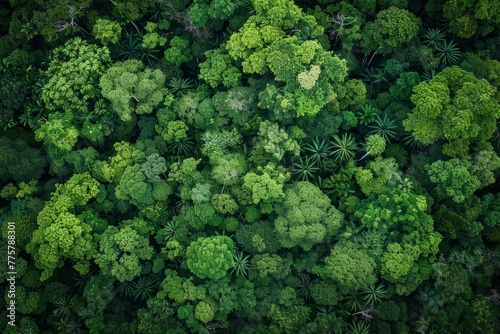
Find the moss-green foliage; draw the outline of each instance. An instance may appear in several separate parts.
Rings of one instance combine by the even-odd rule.
[[[29,145],[26,141],[21,138],[14,139],[2,136],[0,139],[0,174],[0,180],[4,182],[9,180],[13,180],[17,182],[28,181],[31,179],[40,179],[47,164],[47,160],[41,151]],[[11,134],[15,136],[17,134],[13,133]]]

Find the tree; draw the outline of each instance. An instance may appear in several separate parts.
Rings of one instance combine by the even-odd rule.
[[[104,313],[107,306],[112,302],[115,297],[115,293],[113,290],[113,284],[115,280],[113,277],[102,275],[95,276],[91,276],[85,285],[83,293],[84,300],[86,301],[85,306],[82,305],[78,310],[78,313],[81,318],[85,319],[86,326],[92,331],[99,331],[103,330],[105,326],[104,321]]]
[[[62,266],[64,257],[75,261],[74,268],[82,274],[88,273],[90,265],[89,260],[95,255],[96,251],[91,226],[72,212],[74,208],[82,206],[97,195],[99,183],[87,173],[75,174],[64,184],[57,185],[56,190],[52,195],[50,201],[46,203],[44,208],[37,217],[39,227],[33,234],[32,240],[25,248],[34,257],[36,267],[43,270],[40,280],[44,281],[52,276],[56,268]]]
[[[144,163],[145,155],[142,151],[136,149],[132,144],[123,141],[112,144],[116,153],[107,159],[109,160],[105,162],[96,162],[94,165],[94,169],[99,176],[105,181],[110,182],[120,182],[121,178],[127,167],[140,163]]]
[[[133,111],[139,115],[152,113],[153,109],[159,105],[163,100],[166,94],[166,88],[164,88],[165,79],[165,75],[159,70],[144,69],[143,64],[138,60],[127,60],[123,62],[117,62],[102,75],[99,85],[102,91],[102,95],[106,98],[111,101],[114,108],[122,121],[131,121]]]
[[[379,11],[374,22],[365,26],[365,36],[368,38],[361,43],[367,50],[375,50],[381,53],[390,53],[401,44],[409,41],[416,36],[422,22],[412,13],[405,9],[402,9],[392,6],[387,9]]]
[[[229,186],[234,185],[241,182],[241,177],[248,169],[247,162],[244,157],[240,153],[224,154],[219,153],[213,154],[210,158],[210,163],[212,167],[211,175],[214,180],[224,186]]]
[[[190,53],[189,44],[190,46],[189,40],[183,39],[175,35],[169,43],[170,47],[164,52],[165,60],[170,63],[176,66],[180,66],[183,63],[190,61],[192,57]]]
[[[73,38],[67,42],[61,47],[54,49],[53,57],[47,70],[46,75],[48,79],[42,90],[42,99],[47,109],[51,111],[59,111],[72,112],[76,111],[80,114],[87,114],[92,112],[92,101],[100,96],[98,85],[98,81],[111,61],[109,50],[105,47],[89,44],[85,41],[79,38]]]
[[[381,262],[381,277],[395,284],[397,293],[405,295],[416,289],[418,285],[428,278],[431,272],[431,265],[435,260],[434,256],[438,251],[438,246],[442,239],[441,235],[433,230],[433,219],[427,212],[427,203],[424,195],[416,195],[411,192],[402,190],[397,187],[383,192],[377,195],[372,194],[365,200],[361,201],[356,209],[355,215],[368,230],[387,237],[381,240],[384,251],[381,258],[376,259]],[[367,247],[371,254],[381,254],[374,247],[379,248],[378,243],[368,243],[366,238],[363,247]]]
[[[109,44],[107,43],[115,44],[117,43],[121,34],[122,29],[119,23],[106,19],[99,18],[93,27],[93,35],[105,45]]]
[[[444,18],[450,21],[449,30],[462,38],[469,38],[476,34],[484,36],[488,34],[499,26],[495,23],[496,19],[500,16],[500,11],[494,1],[488,0],[473,0],[460,2],[448,0],[443,4],[443,14]]]
[[[330,200],[326,195],[321,192],[319,188],[308,182],[296,182],[291,185],[286,187],[284,192],[285,196],[283,202],[275,204],[275,211],[278,216],[275,220],[275,230],[281,244],[284,248],[292,248],[299,245],[304,251],[308,251],[315,245],[323,241],[327,236],[331,237],[335,235],[341,227],[343,220],[343,216],[336,208],[331,205]]]
[[[365,195],[369,195],[372,193],[380,193],[389,188],[393,188],[402,183],[403,181],[402,172],[400,171],[396,162],[393,158],[385,159],[381,157],[377,157],[373,160],[368,162],[365,167],[357,167],[355,174],[356,181]]]
[[[72,125],[73,117],[72,113],[66,112],[64,113],[54,113],[50,114],[48,120],[41,125],[35,132],[35,138],[39,141],[43,141],[48,150],[49,156],[56,165],[62,165],[64,162],[64,156],[70,152],[76,144],[78,139],[79,133],[77,129]]]
[[[210,50],[205,53],[207,60],[203,62],[199,65],[200,70],[199,74],[199,78],[207,82],[208,85],[214,88],[221,84],[225,87],[231,88],[239,85],[240,83],[241,72],[232,62],[231,57],[220,49]]]
[[[258,254],[253,257],[251,262],[252,264],[252,269],[250,272],[250,279],[251,279],[257,276],[261,279],[266,279],[262,282],[269,282],[268,276],[270,276],[277,280],[283,279],[289,272],[292,262],[291,258],[284,258],[277,254],[272,254],[265,253],[261,254]]]
[[[143,167],[136,163],[135,165],[126,167],[118,185],[115,189],[115,194],[117,199],[128,200],[138,205],[149,205],[153,204],[152,189],[152,184],[148,182],[146,177],[143,172]]]
[[[130,281],[141,274],[142,269],[141,260],[150,260],[153,254],[153,249],[149,244],[147,236],[141,235],[134,228],[127,226],[121,227],[109,226],[103,234],[99,236],[99,253],[94,256],[96,262],[99,266],[103,274],[114,277],[121,282]]]
[[[157,24],[152,22],[147,22],[145,27],[144,28],[147,32],[142,38],[142,47],[146,49],[153,49],[158,46],[164,46],[167,40],[165,37],[161,36],[156,32],[157,26]]]
[[[227,270],[234,266],[234,261],[233,257],[234,247],[233,242],[228,236],[215,236],[213,237],[199,238],[191,243],[188,247],[186,252],[187,258],[187,266],[192,273],[201,278],[219,279],[225,276],[227,272]]]
[[[483,143],[490,139],[496,127],[496,121],[500,116],[500,109],[498,103],[494,98],[496,89],[483,79],[478,79],[471,73],[454,66],[446,68],[431,80],[422,82],[415,87],[410,100],[416,105],[413,111],[403,123],[406,131],[411,131],[414,137],[425,145],[429,145],[441,139],[448,141],[443,146],[443,153],[453,157],[467,155],[471,145]]]
[[[256,171],[252,171],[246,174],[243,178],[243,183],[242,187],[249,190],[251,193],[253,204],[259,204],[264,212],[271,212],[272,208],[271,204],[281,201],[285,196],[283,189],[284,183],[290,179],[290,174],[282,168],[278,168],[275,164],[269,163],[263,168],[259,166]]]
[[[321,267],[317,266],[313,271],[323,279],[331,279],[336,283],[340,291],[345,294],[364,288],[376,282],[374,271],[376,267],[375,261],[369,256],[367,252],[361,249],[355,244],[349,241],[339,241],[331,250],[330,255],[325,258],[325,266]]]
[[[271,225],[263,221],[247,225],[243,225],[239,227],[235,234],[236,240],[239,246],[243,247],[244,250],[252,254],[265,253],[274,254],[281,247],[276,232]]]
[[[199,28],[203,27],[209,19],[216,19],[225,20],[232,16],[234,12],[236,5],[230,1],[226,0],[194,0],[189,9],[189,14],[190,18],[195,26]]]
[[[28,144],[28,142],[19,137],[16,139],[12,139],[8,137],[0,136],[0,179],[3,183],[10,179],[11,179],[17,182],[28,181],[31,179],[40,179],[44,173],[44,169],[47,165],[47,161],[40,150],[35,148]]]
[[[467,161],[465,161],[455,158],[445,161],[439,160],[426,167],[430,179],[436,186],[437,195],[442,199],[451,198],[454,202],[459,203],[463,202],[468,197],[481,187],[481,183],[477,176],[473,175],[470,171],[472,165]]]
[[[238,83],[240,72],[231,62],[241,63],[242,73],[261,75],[272,74],[273,80],[266,82],[266,88],[259,93],[259,107],[269,109],[277,120],[286,120],[307,115],[314,115],[329,102],[336,98],[335,90],[339,87],[348,73],[345,61],[325,50],[316,40],[323,32],[322,27],[317,24],[313,16],[305,15],[291,0],[284,0],[272,2],[258,0],[253,3],[255,12],[238,31],[230,36],[229,41],[218,49],[206,52],[207,60],[200,65],[200,77],[213,87],[222,83],[227,87],[233,87]],[[293,36],[288,36],[286,31],[296,29]]]
[[[255,158],[270,155],[272,156],[274,161],[278,161],[282,160],[287,151],[297,156],[300,154],[300,147],[296,141],[290,138],[286,132],[276,124],[269,121],[260,122],[260,126],[258,134],[257,141],[255,145],[253,154]]]
[[[234,148],[240,145],[242,138],[241,134],[234,128],[230,131],[224,130],[209,130],[202,134],[202,138],[203,144],[201,150],[204,155],[210,156],[216,152],[228,152],[230,148]]]

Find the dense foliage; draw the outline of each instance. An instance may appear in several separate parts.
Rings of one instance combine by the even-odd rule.
[[[496,0],[367,1],[219,0],[40,0],[32,1],[12,0],[0,8],[0,244],[2,263],[0,333],[272,333],[281,334],[346,333],[500,333],[500,133],[500,6]],[[6,261],[13,222],[16,230],[16,297],[10,297]],[[15,300],[15,327],[9,322],[7,307]]]

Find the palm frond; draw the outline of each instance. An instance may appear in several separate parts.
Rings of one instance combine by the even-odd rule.
[[[184,138],[178,141],[168,144],[167,148],[168,152],[173,154],[176,155],[180,155],[188,157],[192,155],[194,152],[194,145],[195,143],[188,137],[189,138]]]
[[[188,78],[187,79],[178,77],[173,77],[175,78],[171,78],[167,85],[169,93],[170,93],[176,97],[181,97],[187,93],[189,91],[193,91],[195,85],[192,79]]]
[[[133,296],[135,301],[139,299],[142,301],[145,301],[154,296],[155,292],[157,291],[159,287],[161,282],[160,278],[156,275],[152,274],[153,275],[142,276],[138,277],[135,281],[132,281],[130,285],[131,289],[131,296]]]
[[[364,301],[366,305],[371,306],[372,306],[379,302],[387,295],[387,291],[384,286],[383,282],[377,285],[373,284],[361,290],[361,294]]]
[[[313,137],[311,141],[302,146],[301,149],[316,163],[321,166],[321,162],[331,156],[333,148],[331,144],[328,140],[317,137]]]
[[[248,255],[244,256],[244,253],[240,251],[235,251],[233,255],[235,265],[231,271],[231,274],[235,273],[237,277],[238,276],[247,276],[248,269],[250,268],[250,261],[249,259],[250,255]]]
[[[443,43],[445,40],[446,34],[439,29],[433,28],[429,28],[431,29],[428,29],[422,34],[423,44],[434,49],[439,45],[437,44]]]
[[[376,108],[370,105],[365,105],[360,110],[356,112],[356,116],[358,117],[359,123],[365,125],[369,124],[374,121],[376,117],[380,111]]]
[[[304,159],[301,157],[299,157],[299,162],[293,163],[292,174],[296,180],[303,181],[307,181],[314,180],[315,176],[315,173],[319,171],[319,169],[311,157],[308,157]]]
[[[346,162],[350,160],[355,156],[355,152],[357,151],[358,147],[353,136],[350,134],[343,133],[342,138],[335,134],[331,142],[333,148],[332,153],[333,158],[337,161],[342,162]]]
[[[369,330],[370,326],[369,323],[362,321],[358,320],[354,320],[353,323],[348,325],[348,328],[347,333],[350,334],[369,334]]]
[[[70,303],[71,296],[69,295],[67,296],[63,296],[58,299],[54,302],[54,306],[55,306],[53,313],[59,318],[70,318],[73,312]]]
[[[310,276],[306,274],[302,275],[300,275],[298,279],[299,281],[296,289],[298,296],[302,298],[307,301],[311,299],[311,296],[310,291],[311,287],[314,282],[313,278],[312,281]]]
[[[458,63],[461,57],[461,53],[459,48],[458,48],[456,43],[452,42],[445,41],[438,44],[436,48],[436,55],[441,58],[442,63],[446,66],[450,66]]]
[[[393,119],[388,118],[387,114],[384,114],[383,119],[378,115],[372,125],[368,126],[369,129],[372,129],[367,133],[370,135],[375,134],[380,136],[384,138],[388,142],[396,137],[397,133],[395,130],[397,127]]]

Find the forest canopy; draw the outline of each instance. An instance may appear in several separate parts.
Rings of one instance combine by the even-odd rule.
[[[113,333],[134,334],[239,333],[243,334],[500,333],[500,99],[500,7],[497,0],[366,1],[222,0],[34,0],[11,0],[0,6],[0,246],[3,269],[0,273],[0,333]]]

